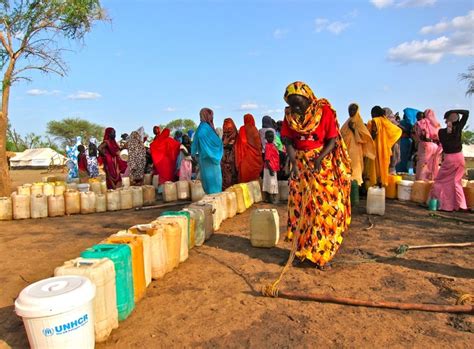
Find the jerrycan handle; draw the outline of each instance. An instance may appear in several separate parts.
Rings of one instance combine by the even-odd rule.
[[[75,266],[76,267],[78,268],[82,266],[91,266],[95,263],[91,261],[82,260],[78,260],[80,261],[76,261]]]

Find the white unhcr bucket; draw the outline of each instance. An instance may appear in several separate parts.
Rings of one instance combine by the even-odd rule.
[[[15,302],[15,310],[17,315],[23,318],[23,321],[31,348],[94,348],[95,339],[94,334],[93,301],[96,290],[95,285],[87,278],[80,276],[61,276],[41,280],[24,288]]]

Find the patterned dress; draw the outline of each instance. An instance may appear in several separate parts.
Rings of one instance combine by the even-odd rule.
[[[290,108],[287,108],[281,133],[282,137],[291,140],[296,151],[296,162],[298,170],[298,177],[291,177],[289,183],[288,220],[288,227],[287,238],[298,238],[296,256],[303,260],[307,259],[321,267],[330,261],[336,254],[343,240],[343,235],[347,230],[351,220],[350,193],[350,183],[351,175],[350,162],[345,144],[340,135],[335,113],[328,101],[316,98],[309,87],[305,83],[298,82],[288,85],[285,101],[290,94],[302,95],[310,100],[311,104],[302,122],[298,116],[292,114]],[[324,146],[325,140],[336,138],[335,148],[321,161],[321,170],[316,170],[314,164]]]

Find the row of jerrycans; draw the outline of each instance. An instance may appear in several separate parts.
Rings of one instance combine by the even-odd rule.
[[[96,343],[105,341],[113,329],[117,328],[118,322],[126,319],[134,309],[136,303],[145,296],[147,287],[153,279],[159,279],[188,259],[188,251],[195,246],[200,246],[211,237],[216,228],[223,220],[234,216],[237,212],[238,195],[233,191],[206,196],[201,200],[180,211],[167,211],[162,213],[160,217],[148,224],[137,225],[113,235],[96,245],[82,252],[80,257],[66,262],[55,270],[55,276],[64,275],[80,275],[88,277],[95,285],[97,289],[94,303]],[[252,186],[246,184],[237,186],[243,202],[245,189],[247,200],[255,200],[255,195],[251,194]],[[257,196],[257,201],[262,199]]]
[[[145,296],[147,286],[151,283],[152,279],[160,279],[167,273],[171,271],[188,258],[188,250],[196,246],[202,245],[206,237],[210,237],[213,233],[206,231],[205,220],[206,214],[210,220],[211,212],[200,208],[188,208],[182,211],[173,211],[163,212],[161,216],[149,224],[137,225],[113,235],[96,245],[82,252],[81,257],[65,262],[63,266],[56,268],[54,276],[65,275],[80,275],[88,277],[96,286],[97,290],[94,302],[96,342],[101,342],[106,340],[113,329],[118,327],[118,322],[126,319],[134,309],[136,303]]]
[[[14,193],[11,197],[1,198],[0,205],[0,220],[56,217],[77,214],[86,214],[129,209],[146,205],[152,205],[155,201],[155,189],[151,186],[143,186],[117,190],[109,190],[105,194],[97,194],[91,191],[87,192],[80,192],[76,190],[66,190],[63,194],[57,195],[48,195],[40,194],[30,195]]]

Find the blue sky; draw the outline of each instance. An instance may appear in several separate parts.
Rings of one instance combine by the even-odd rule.
[[[70,73],[64,78],[52,75],[32,75],[33,82],[13,85],[9,118],[17,131],[43,133],[47,122],[68,117],[80,117],[117,129],[118,133],[129,132],[143,125],[151,133],[152,126],[178,118],[191,118],[197,122],[200,108],[206,106],[215,109],[215,126],[221,126],[223,119],[230,116],[241,126],[244,113],[253,113],[259,127],[262,116],[268,114],[277,119],[282,119],[285,104],[282,97],[287,84],[296,80],[307,81],[317,96],[329,99],[336,109],[341,123],[347,118],[347,105],[352,102],[359,103],[363,118],[367,120],[373,105],[390,106],[395,112],[409,106],[420,109],[433,108],[439,117],[448,109],[456,107],[472,109],[474,100],[465,96],[466,84],[457,78],[474,60],[474,6],[471,0],[388,0],[292,1],[286,0],[210,1],[104,0],[104,4],[113,22],[97,24],[82,44],[66,44],[75,51],[64,56]],[[474,126],[473,115],[469,125]]]

